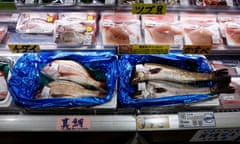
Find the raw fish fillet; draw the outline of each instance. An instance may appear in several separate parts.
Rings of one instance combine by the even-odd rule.
[[[226,32],[228,36],[227,38],[232,40],[230,41],[232,41],[236,44],[239,45],[240,43],[240,27],[238,28],[231,28],[227,27],[226,30]]]
[[[2,71],[0,71],[0,101],[5,99],[7,97],[8,91],[7,83],[4,76],[4,72]]]
[[[191,40],[193,46],[194,45],[210,45],[214,44],[212,42],[212,32],[211,32],[208,30],[204,28],[199,28],[201,29],[185,29],[185,33],[186,32],[189,39]]]

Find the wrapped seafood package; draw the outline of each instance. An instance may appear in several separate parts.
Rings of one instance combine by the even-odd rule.
[[[166,13],[168,14],[160,15],[142,15],[142,25],[144,32],[144,38],[145,44],[150,44],[169,45],[183,45],[183,29],[181,24],[179,20],[178,19],[178,15],[173,13]]]
[[[40,5],[54,7],[59,7],[74,6],[76,4],[76,0],[41,0],[39,1]]]
[[[118,96],[119,100],[123,106],[130,107],[138,107],[136,108],[151,106],[171,106],[188,104],[192,104],[197,102],[201,102],[207,100],[218,97],[220,93],[234,93],[234,88],[229,85],[231,77],[226,69],[223,69],[215,71],[212,70],[205,57],[201,55],[191,55],[175,54],[171,54],[163,55],[121,55],[119,59],[119,83]]]
[[[236,47],[240,46],[240,16],[235,14],[225,14],[222,13],[218,14],[218,20],[220,24],[220,29],[223,37],[226,38],[227,45],[229,46]]]
[[[226,7],[234,7],[236,3],[235,2],[234,0],[192,0],[193,5],[197,6],[198,7],[209,7],[213,8]]]
[[[55,42],[59,45],[64,45],[64,44],[80,46],[78,45],[91,45],[96,43],[96,36],[97,28],[96,24],[97,14],[93,12],[86,13],[82,13],[79,12],[75,13],[59,13],[59,20],[55,22],[54,35]]]
[[[31,53],[25,54],[19,58],[12,70],[12,75],[9,81],[9,88],[16,104],[26,108],[42,108],[67,107],[96,106],[104,104],[110,101],[115,90],[117,75],[117,57],[111,52],[104,51],[100,52],[51,52]]]
[[[103,45],[122,45],[133,44],[137,44],[141,43],[141,42],[140,21],[138,15],[134,15],[130,13],[121,12],[109,13],[106,12],[101,14],[100,27],[100,32],[102,35],[102,39]]]
[[[0,45],[6,43],[7,35],[8,37],[8,29],[7,25],[0,25]]]
[[[217,18],[215,14],[209,14],[191,13],[181,13],[180,16],[180,20],[184,26],[184,41],[185,45],[202,45],[219,46],[223,44],[223,42],[222,38],[220,34],[219,28],[219,24],[217,22]]]
[[[150,3],[155,4],[153,3],[160,4],[166,4],[168,8],[169,7],[177,7],[188,6],[190,5],[188,0],[118,0],[118,5],[121,6],[129,6],[135,3]]]
[[[12,102],[12,98],[8,90],[8,81],[11,74],[11,70],[14,63],[14,60],[10,57],[2,55],[0,55],[0,107],[6,107],[10,106],[11,102]]]
[[[58,16],[57,13],[46,13],[42,12],[34,13],[27,12],[25,13],[21,13],[19,19],[17,23],[16,30],[19,33],[23,33],[40,34],[52,34],[53,32],[54,27],[54,23]]]

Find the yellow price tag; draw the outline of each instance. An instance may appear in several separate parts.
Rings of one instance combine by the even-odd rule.
[[[47,21],[50,23],[54,22],[53,21],[53,16],[48,16]]]
[[[91,26],[87,26],[86,29],[87,32],[92,32],[92,27]]]
[[[183,53],[186,54],[209,54],[211,50],[212,46],[210,45],[196,46],[198,45],[184,45],[183,48]]]
[[[93,16],[92,15],[88,15],[87,18],[87,20],[93,20]]]
[[[146,116],[140,115],[141,116],[137,116],[137,125],[136,125],[138,130],[150,130],[166,128],[170,128],[170,126],[169,117],[164,115],[151,115],[147,116],[146,114]]]
[[[40,46],[38,45],[34,45],[28,44],[30,45],[26,44],[21,45],[17,44],[9,44],[8,46],[11,52],[16,53],[29,53],[27,52],[31,53],[38,52],[40,51]]]
[[[136,4],[132,4],[132,13],[135,14],[165,14],[167,10],[165,9],[167,9],[167,5],[165,4],[148,4],[138,3],[134,3]]]
[[[119,46],[119,53],[126,54],[126,53],[139,54],[167,54],[169,51],[170,46],[168,45],[123,45]]]

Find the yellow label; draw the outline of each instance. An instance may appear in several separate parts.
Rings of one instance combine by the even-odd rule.
[[[92,32],[92,27],[91,26],[87,26],[86,29],[87,32]]]
[[[136,125],[138,130],[152,130],[156,129],[157,131],[157,129],[170,128],[169,117],[167,116],[151,115],[147,116],[137,116],[137,121],[136,119],[137,124]]]
[[[169,51],[170,46],[168,45],[123,45],[119,46],[119,53],[126,54],[126,53],[139,54],[167,54]]]
[[[134,3],[136,4],[132,4],[132,13],[135,14],[165,14],[166,12],[166,8],[167,8],[166,4],[148,4],[138,3]]]
[[[48,16],[47,21],[50,23],[54,22],[53,21],[53,16]]]
[[[211,45],[207,46],[203,46],[191,45],[184,45],[183,49],[183,53],[186,54],[209,54],[211,50],[212,46]]]
[[[87,20],[93,20],[93,16],[92,15],[88,15],[87,18]]]
[[[39,52],[40,50],[40,46],[38,45],[27,45],[29,44],[23,45],[13,44],[9,44],[8,46],[11,52],[16,53],[30,53]]]

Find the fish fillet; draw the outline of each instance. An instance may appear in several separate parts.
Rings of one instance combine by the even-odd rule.
[[[192,45],[210,45],[214,44],[212,42],[212,33],[208,30],[204,28],[199,28],[201,29],[196,29],[192,30],[190,29],[185,29],[185,33],[186,32],[188,37],[191,41]]]
[[[235,44],[240,44],[240,28],[226,28],[226,32],[228,36],[227,38],[232,40]]]

